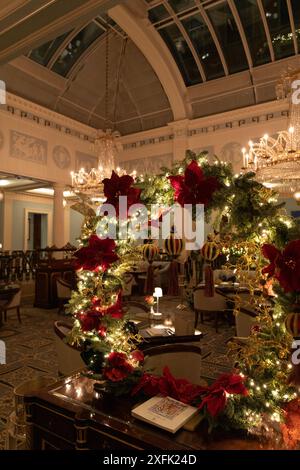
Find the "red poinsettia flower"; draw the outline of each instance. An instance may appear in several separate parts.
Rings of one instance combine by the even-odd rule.
[[[129,208],[132,205],[140,202],[141,189],[131,187],[133,186],[134,180],[130,175],[124,175],[120,176],[112,170],[111,178],[106,178],[103,180],[104,188],[104,194],[106,198],[107,198],[105,202],[110,204],[114,206],[118,216],[119,210],[119,196],[127,196],[127,204]]]
[[[206,392],[206,394],[202,400],[198,409],[202,409],[206,405],[209,414],[214,417],[224,410],[226,405],[227,399],[228,394],[248,395],[248,391],[244,384],[245,378],[239,375],[235,374],[222,374],[211,386],[206,388],[202,388],[202,392]]]
[[[92,235],[89,239],[87,247],[83,247],[76,251],[74,255],[77,259],[75,262],[75,268],[80,269],[92,271],[97,271],[101,269],[105,272],[110,266],[110,265],[119,259],[118,255],[115,252],[116,245],[114,240],[110,239],[101,239],[96,235]]]
[[[300,240],[294,240],[289,243],[282,252],[272,245],[266,243],[262,248],[262,252],[264,256],[270,260],[270,264],[261,271],[276,278],[285,292],[296,292],[300,291]]]
[[[120,381],[127,377],[131,373],[132,373],[134,369],[132,365],[128,362],[126,354],[117,352],[111,352],[108,357],[108,366],[104,368],[103,375],[108,379],[114,382]]]
[[[172,176],[168,177],[175,192],[175,199],[182,207],[185,204],[202,204],[207,205],[211,200],[213,193],[221,187],[220,182],[214,177],[205,177],[201,168],[194,159],[187,167],[184,175]]]
[[[131,358],[135,361],[139,363],[143,362],[144,360],[144,356],[143,352],[139,350],[136,350],[131,353]]]
[[[231,394],[248,395],[248,391],[244,384],[245,378],[240,375],[236,374],[228,373],[224,373],[211,385],[210,389],[214,391],[223,388],[226,393]]]
[[[98,330],[101,324],[101,318],[100,318],[98,313],[93,311],[88,311],[83,314],[79,314],[79,319],[81,326],[81,328],[83,332],[89,332],[94,330]]]
[[[80,322],[82,331],[85,332],[96,331],[100,336],[104,337],[106,334],[106,327],[101,324],[102,319],[98,312],[94,310],[89,310],[83,314],[79,314],[78,318]]]
[[[199,409],[201,409],[206,405],[208,413],[213,417],[217,416],[221,411],[223,411],[226,405],[226,394],[223,388],[210,393],[202,399]]]

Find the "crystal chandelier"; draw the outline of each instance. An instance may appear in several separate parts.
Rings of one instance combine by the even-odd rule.
[[[268,187],[273,187],[282,193],[292,193],[300,190],[300,105],[292,103],[291,92],[291,82],[300,76],[300,71],[287,74],[286,72],[280,85],[276,87],[278,100],[290,95],[290,113],[288,129],[279,132],[274,136],[270,136],[266,134],[257,142],[248,141],[249,148],[242,148],[243,158],[243,169],[248,171],[252,170],[256,172],[256,179]],[[290,86],[286,85],[290,82]]]
[[[91,149],[97,157],[98,163],[97,168],[93,168],[88,171],[83,167],[76,172],[71,172],[72,186],[72,191],[76,194],[90,198],[95,200],[101,196],[103,192],[103,186],[102,182],[104,178],[110,177],[112,172],[115,168],[117,154],[122,148],[120,141],[120,133],[109,128],[108,111],[108,94],[109,72],[109,38],[108,25],[107,23],[106,36],[106,47],[105,90],[105,130],[97,130],[93,141],[91,145]],[[116,92],[114,114],[114,119],[116,115],[117,98],[119,87],[119,83],[121,59],[119,63],[118,78],[116,88]],[[116,172],[120,173],[121,171],[118,167]]]

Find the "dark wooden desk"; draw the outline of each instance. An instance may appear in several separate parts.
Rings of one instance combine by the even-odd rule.
[[[74,267],[71,259],[64,259],[60,260],[52,259],[40,263],[36,269],[35,290],[35,295],[34,306],[37,307],[50,309],[58,306],[59,305],[56,286],[56,279],[61,278],[70,284],[75,287],[75,283],[76,277]]]
[[[175,434],[171,434],[156,427],[131,417],[131,409],[138,402],[132,398],[99,398],[93,389],[94,381],[79,374],[76,374],[30,396],[25,397],[27,428],[27,448],[35,450],[54,449],[64,450],[69,449],[90,450],[105,449],[123,449],[142,450],[147,449],[170,450],[180,450],[227,449],[250,450],[268,448],[257,441],[239,433],[215,434],[209,437],[204,426],[192,432],[182,429]]]

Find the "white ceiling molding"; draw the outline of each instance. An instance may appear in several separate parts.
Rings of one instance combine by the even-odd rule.
[[[150,23],[148,19],[146,9],[144,17],[141,16],[138,9],[133,13],[126,5],[118,5],[109,10],[109,15],[128,35],[144,55],[157,75],[166,94],[169,100],[175,121],[192,117],[192,110],[187,98],[187,90],[177,66],[167,47],[155,29]]]

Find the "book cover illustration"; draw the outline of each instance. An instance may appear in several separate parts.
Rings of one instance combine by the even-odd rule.
[[[183,412],[187,407],[186,405],[178,401],[176,401],[168,397],[164,398],[163,398],[149,408],[149,411],[162,417],[171,420],[175,418]]]

